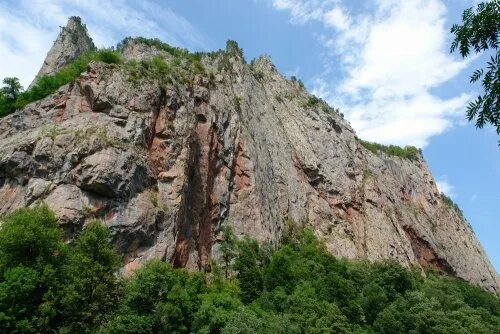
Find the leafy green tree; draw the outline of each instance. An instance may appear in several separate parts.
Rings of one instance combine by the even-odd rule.
[[[220,244],[220,248],[222,255],[222,259],[224,262],[224,266],[225,278],[228,279],[231,263],[236,256],[237,239],[230,227],[226,227],[223,231],[224,239]]]
[[[377,284],[373,282],[364,287],[361,297],[361,303],[367,323],[372,324],[375,320],[380,312],[386,307],[388,303],[388,299],[384,290],[384,289]]]
[[[11,112],[15,109],[14,106],[16,100],[21,93],[23,89],[20,83],[18,78],[12,77],[7,77],[3,79],[3,85],[0,91],[0,117],[7,114]]]
[[[414,290],[416,287],[416,280],[415,275],[419,275],[402,267],[400,264],[393,261],[381,261],[383,262],[376,263],[372,265],[372,269],[371,280],[384,288],[385,293],[390,301],[403,294],[408,291]]]
[[[434,333],[438,334],[455,333],[463,334],[472,333],[492,334],[497,333],[499,326],[498,318],[492,317],[488,315],[481,309],[476,310],[467,306],[462,303],[458,303],[450,309],[445,308],[436,298],[430,297],[419,291],[413,291],[402,297],[398,297],[395,302],[390,305],[381,312],[374,323],[374,328],[377,332],[386,334],[407,333]]]
[[[102,334],[149,334],[154,333],[154,320],[152,317],[144,315],[140,315],[133,313],[124,313],[118,315],[105,325],[98,330],[97,333]]]
[[[237,296],[227,292],[212,292],[202,296],[202,302],[194,318],[193,327],[193,332],[199,334],[213,334],[220,333],[221,331],[229,321],[239,310],[243,305]]]
[[[487,62],[486,71],[482,68],[475,71],[470,78],[471,83],[476,82],[482,78],[482,82],[483,94],[479,96],[467,106],[467,117],[469,121],[476,119],[476,127],[481,128],[488,123],[496,127],[497,134],[500,134],[500,52],[499,48],[500,26],[500,0],[491,0],[493,1],[479,3],[475,9],[469,8],[464,11],[462,17],[462,25],[454,24],[450,31],[456,36],[451,46],[451,52],[458,50],[460,54],[464,59],[472,53],[480,54],[490,49],[491,53],[490,60]]]
[[[264,269],[265,289],[271,291],[279,287],[288,292],[292,291],[295,285],[294,274],[294,265],[297,255],[290,245],[286,245],[275,252],[272,257],[268,266]]]
[[[147,262],[130,277],[121,279],[118,274],[120,260],[111,244],[109,231],[98,222],[89,223],[75,240],[66,245],[53,213],[44,205],[30,209],[22,209],[0,219],[0,333],[97,333],[101,334],[136,333],[268,334],[273,333],[345,333],[366,334],[381,333],[496,334],[500,325],[500,301],[494,296],[461,280],[428,272],[424,277],[393,262],[372,263],[339,259],[332,256],[310,230],[298,230],[279,248],[271,252],[252,239],[233,240],[230,248],[232,277],[226,278],[215,264],[210,274],[191,273],[157,260]]]
[[[221,332],[223,334],[285,334],[297,334],[301,333],[299,327],[291,321],[288,315],[284,316],[254,308],[246,307],[241,307],[226,323]]]
[[[238,254],[235,260],[234,269],[237,273],[236,278],[237,276],[241,290],[242,301],[245,303],[249,303],[258,297],[262,293],[264,286],[263,268],[266,262],[265,252],[256,241],[246,237],[238,243]]]
[[[0,232],[0,328],[10,333],[43,333],[50,332],[57,314],[56,304],[57,300],[57,293],[61,287],[62,279],[60,272],[60,268],[67,254],[67,248],[62,239],[62,233],[57,224],[57,220],[51,211],[45,206],[39,206],[32,209],[21,209],[1,219]]]
[[[287,298],[285,312],[291,315],[291,320],[297,324],[303,333],[351,333],[349,324],[346,317],[342,313],[336,304],[327,302],[319,299],[313,287],[308,282],[297,286],[294,292]]]
[[[244,59],[243,51],[239,46],[237,42],[233,40],[227,40],[226,45],[226,52],[230,54],[236,55],[243,59]]]
[[[136,319],[141,332],[162,333],[190,333],[194,313],[198,310],[201,296],[205,291],[205,284],[200,274],[189,274],[183,270],[175,269],[169,264],[155,260],[148,262],[140,269],[135,272],[131,279],[127,282],[123,299],[118,314],[101,330],[105,333],[121,333],[121,330]]]
[[[342,261],[333,260],[326,267],[325,276],[315,282],[315,287],[322,298],[327,301],[336,303],[349,320],[356,323],[362,323],[364,319],[363,312],[359,299],[360,290],[361,288],[358,282],[354,281],[349,267]]]
[[[4,116],[11,112],[11,106],[9,102],[5,97],[2,91],[0,89],[0,117]]]
[[[63,269],[67,280],[61,290],[61,313],[65,323],[65,330],[71,333],[93,333],[103,323],[108,320],[109,315],[116,307],[118,303],[120,284],[116,274],[121,262],[117,253],[110,240],[110,231],[98,221],[94,221],[87,225],[77,238],[67,263]]]
[[[8,100],[14,102],[23,90],[18,78],[14,77],[7,77],[3,79],[3,83],[4,85],[1,89],[2,92],[4,97]]]

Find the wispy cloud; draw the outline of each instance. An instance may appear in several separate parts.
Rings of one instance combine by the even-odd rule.
[[[454,198],[455,197],[454,188],[448,181],[448,179],[446,175],[442,175],[436,180],[436,184],[439,190],[439,191],[452,198]]]
[[[322,22],[327,29],[318,33],[322,43],[328,50],[325,60],[325,72],[314,80],[314,92],[336,106],[340,106],[360,136],[369,140],[406,145],[425,146],[433,135],[441,133],[450,127],[463,115],[462,111],[470,95],[465,93],[447,98],[441,98],[433,93],[433,89],[439,87],[454,77],[467,66],[467,62],[455,60],[449,53],[449,32],[445,25],[446,9],[441,0],[376,0],[372,9],[353,15],[346,8],[348,1],[282,0],[273,0],[274,9],[289,11],[292,23],[303,24],[312,21]],[[335,66],[345,74],[341,80],[332,77],[332,70]]]
[[[40,67],[46,54],[59,32],[59,26],[64,26],[69,16],[81,16],[97,46],[110,46],[114,45],[123,38],[130,35],[135,36],[157,37],[172,44],[194,49],[206,49],[207,37],[182,16],[172,11],[168,6],[159,4],[153,1],[132,1],[118,0],[114,1],[92,0],[25,0],[17,2],[0,2],[0,53],[2,57],[0,64],[0,78],[7,76],[18,76],[25,87],[29,84]]]

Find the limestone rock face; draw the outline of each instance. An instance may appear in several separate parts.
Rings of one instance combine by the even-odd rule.
[[[0,120],[0,214],[44,201],[56,212],[69,238],[92,219],[100,219],[111,228],[116,246],[125,256],[124,270],[129,273],[148,259],[157,258],[172,262],[175,266],[209,270],[211,261],[220,259],[219,244],[223,237],[222,228],[229,225],[238,236],[247,236],[278,246],[287,220],[312,228],[333,255],[351,258],[365,258],[371,260],[394,259],[406,266],[431,267],[443,273],[460,277],[494,292],[498,292],[498,277],[471,228],[459,212],[444,203],[424,159],[420,156],[415,160],[373,153],[363,147],[348,123],[338,112],[323,103],[308,104],[309,95],[300,84],[281,76],[267,57],[260,57],[248,65],[235,51],[202,56],[206,76],[198,75],[188,83],[163,84],[154,77],[144,77],[138,82],[130,79],[126,67],[93,62],[75,82],[62,87],[54,94]],[[123,47],[124,59],[173,58],[167,52],[145,45]]]
[[[61,30],[51,49],[50,49],[42,66],[35,78],[29,87],[33,86],[36,82],[38,78],[44,75],[50,75],[55,73],[60,69],[83,53],[96,48],[92,40],[88,35],[86,27],[82,23],[80,17],[71,17],[65,27],[61,27]]]

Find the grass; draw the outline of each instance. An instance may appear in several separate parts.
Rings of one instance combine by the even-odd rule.
[[[159,206],[158,193],[155,191],[151,189],[147,190],[147,191],[150,198],[151,204],[156,208],[160,207]]]
[[[127,139],[116,138],[112,136],[108,135],[108,131],[106,127],[93,126],[83,129],[79,129],[74,133],[74,137],[79,144],[89,142],[93,139],[97,140],[98,142],[107,147],[123,148],[130,144]]]
[[[172,56],[172,61],[166,62],[160,55],[153,58],[139,61],[129,61],[123,65],[128,70],[130,81],[137,82],[144,78],[151,78],[159,81],[163,84],[183,84],[192,82],[196,74],[206,75],[206,71],[201,61],[202,53],[198,52],[192,53],[183,48],[174,47],[157,39],[151,39],[140,37],[127,37],[117,45],[117,50],[123,51],[125,45],[132,42],[145,44],[166,52]]]
[[[172,61],[167,63],[160,55],[151,59],[136,61],[129,61],[124,66],[128,73],[130,81],[136,83],[145,78],[157,80],[163,84],[184,84],[192,82],[197,74],[205,75],[205,70],[200,61],[191,61],[190,58],[180,58],[176,55]]]
[[[391,156],[395,156],[414,161],[419,159],[420,155],[420,150],[413,146],[407,146],[403,148],[395,145],[385,145],[377,143],[359,140],[362,145],[368,150],[376,154],[380,152],[385,153]]]
[[[53,142],[56,138],[58,136],[65,133],[64,130],[63,130],[59,128],[55,125],[51,126],[46,126],[42,127],[41,131],[39,134],[40,137],[44,137],[51,138],[51,139]]]
[[[362,181],[363,185],[367,182],[375,177],[375,176],[371,170],[364,170],[363,173],[363,177]]]
[[[157,38],[131,37],[127,37],[117,44],[117,50],[121,52],[127,44],[131,42],[140,43],[157,48],[157,49],[165,51],[171,55],[175,58],[184,58],[189,60],[193,62],[197,61],[201,61],[201,57],[203,53],[199,52],[191,53],[187,50],[188,49],[175,47],[163,42]]]

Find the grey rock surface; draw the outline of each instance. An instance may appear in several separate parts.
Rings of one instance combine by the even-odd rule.
[[[65,27],[60,27],[61,30],[51,49],[49,50],[41,68],[33,81],[29,87],[32,87],[41,76],[46,75],[51,75],[55,73],[60,69],[83,53],[96,48],[92,40],[89,36],[85,25],[81,21],[80,17],[71,17]]]
[[[297,225],[310,227],[325,243],[329,251],[337,256],[371,260],[394,259],[406,266],[431,267],[443,273],[460,277],[497,293],[500,280],[470,226],[461,214],[444,202],[423,157],[413,160],[371,152],[363,147],[348,122],[335,110],[323,103],[307,107],[309,95],[301,85],[280,75],[267,57],[260,57],[248,65],[236,52],[222,52],[202,57],[206,73],[185,84],[164,84],[155,78],[143,77],[140,82],[131,81],[125,67],[93,62],[75,82],[62,87],[54,94],[0,120],[0,214],[44,201],[56,212],[69,238],[92,219],[100,219],[111,229],[115,244],[125,256],[124,271],[128,274],[148,259],[157,258],[172,262],[175,266],[209,270],[212,259],[218,260],[218,244],[223,238],[222,227],[230,225],[238,236],[248,235],[262,242],[279,245],[287,220],[293,220]],[[123,48],[124,59],[171,58],[167,52],[144,45]]]

